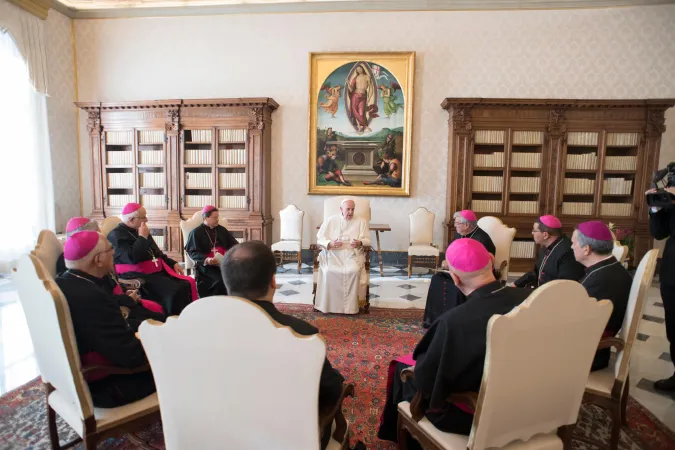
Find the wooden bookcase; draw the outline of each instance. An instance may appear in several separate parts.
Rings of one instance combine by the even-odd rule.
[[[454,237],[452,214],[461,209],[472,209],[479,217],[489,215],[497,217],[517,231],[511,251],[511,271],[530,271],[537,251],[531,233],[532,222],[540,215],[553,214],[560,218],[566,233],[571,233],[576,224],[589,220],[603,220],[635,231],[635,256],[638,261],[653,244],[649,234],[648,212],[643,193],[650,187],[652,174],[658,167],[661,136],[665,129],[664,112],[675,104],[675,100],[567,100],[475,99],[446,98],[441,106],[449,112],[449,148],[445,232],[446,246]]]
[[[279,107],[274,100],[267,98],[238,99],[168,100],[113,103],[77,102],[77,106],[88,113],[89,146],[92,158],[93,206],[90,217],[99,220],[112,215],[119,215],[127,202],[139,202],[147,208],[150,230],[157,242],[170,256],[181,259],[183,245],[179,221],[189,218],[207,204],[217,205],[228,221],[228,228],[239,241],[254,239],[270,244],[272,218],[270,202],[271,148],[271,113]]]

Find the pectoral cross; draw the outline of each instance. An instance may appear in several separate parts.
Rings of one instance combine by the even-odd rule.
[[[153,254],[152,262],[154,263],[155,267],[159,267],[158,260]]]

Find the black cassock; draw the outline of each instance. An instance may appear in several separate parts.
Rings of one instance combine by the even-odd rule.
[[[622,265],[612,256],[586,268],[586,273],[580,282],[586,289],[589,295],[599,300],[608,299],[613,303],[613,310],[606,327],[604,336],[614,336],[620,331],[626,311],[632,283],[632,278]],[[592,366],[592,371],[603,369],[608,367],[611,354],[611,350],[608,348],[597,351]]]
[[[675,207],[661,209],[655,212],[650,211],[650,233],[653,238],[658,240],[667,239],[660,263],[660,270],[659,274],[660,284],[660,291],[664,308],[666,333],[668,339],[670,343],[670,354],[675,356]]]
[[[424,325],[428,326],[445,312],[464,302],[466,298],[456,286],[448,273],[443,272],[439,272],[432,277],[426,303],[424,317]],[[465,236],[455,233],[454,239],[469,238],[479,241],[493,256],[497,253],[495,246],[488,234],[483,230],[478,227],[472,232]]]
[[[147,360],[141,342],[134,336],[141,322],[147,319],[164,320],[164,315],[147,310],[125,295],[112,295],[111,277],[97,278],[79,270],[68,270],[56,278],[56,282],[67,300],[80,356],[96,353],[116,366],[131,369],[146,364]],[[98,407],[116,407],[139,400],[155,392],[155,386],[151,371],[128,375],[109,375],[104,378],[88,382],[94,405]],[[129,315],[125,320],[119,306],[127,307]]]
[[[416,362],[413,382],[402,383],[399,374],[408,365],[398,362],[391,387],[388,392],[378,438],[396,442],[397,404],[402,401],[410,401],[419,389],[428,401],[426,416],[436,427],[443,431],[468,435],[473,421],[473,415],[446,401],[450,394],[462,392],[479,392],[483,373],[487,341],[486,335],[488,322],[494,314],[504,315],[522,303],[531,294],[529,290],[502,286],[498,280],[473,291],[464,303],[449,311],[433,323],[416,347],[412,357]]]
[[[216,246],[221,247],[226,251],[239,243],[229,232],[225,227],[219,225],[212,229],[203,224],[191,231],[184,249],[195,263],[196,280],[200,298],[216,295],[228,295],[222,277],[219,265],[203,265],[206,259]]]
[[[515,286],[520,287],[528,287],[535,288],[548,282],[558,279],[564,279],[578,281],[584,276],[584,266],[576,261],[571,246],[571,240],[565,236],[561,236],[547,247],[541,249],[539,253],[532,272],[528,272],[514,282]]]
[[[192,293],[190,283],[170,276],[166,271],[162,271],[150,274],[138,272],[127,272],[120,276],[124,278],[138,278],[144,280],[141,290],[141,297],[158,302],[162,305],[167,315],[178,315],[192,300]],[[109,233],[108,239],[115,249],[114,260],[115,264],[138,264],[142,262],[152,260],[153,256],[159,259],[163,259],[172,269],[176,262],[164,254],[158,247],[150,234],[147,239],[139,236],[137,230],[121,223]]]
[[[334,407],[341,394],[344,380],[343,376],[333,368],[326,356],[322,369],[319,386],[319,411]],[[280,324],[289,327],[298,334],[305,336],[311,336],[319,333],[318,329],[312,325],[298,318],[283,313],[278,310],[272,302],[264,301],[251,301],[263,309],[274,320]],[[320,447],[323,449],[328,445],[330,438],[330,425],[325,429]]]

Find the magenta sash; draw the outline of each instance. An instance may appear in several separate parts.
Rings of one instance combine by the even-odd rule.
[[[225,255],[226,251],[227,251],[224,247],[220,246],[216,246],[215,248],[217,252],[221,254],[221,255]],[[215,253],[212,251],[206,256],[209,258],[213,258]]]
[[[150,300],[141,299],[140,302],[143,307],[153,312],[156,312],[164,314],[164,310],[162,306],[158,303]],[[121,286],[118,283],[113,290],[113,295],[125,295],[125,293]]]
[[[395,369],[397,361],[398,362],[414,367],[416,362],[412,357],[412,354],[400,356],[391,362],[388,371],[388,376],[387,389],[389,390],[391,385],[393,384],[393,378],[395,374]],[[466,404],[458,403],[453,403],[455,406],[464,412],[470,414],[475,414],[475,411]]]
[[[196,286],[196,282],[192,277],[177,274],[162,258],[157,259],[162,265],[157,265],[151,260],[147,260],[137,264],[116,264],[115,267],[117,273],[121,274],[129,272],[138,272],[148,274],[156,273],[164,270],[172,277],[177,278],[190,283],[192,298],[193,301],[199,298]]]

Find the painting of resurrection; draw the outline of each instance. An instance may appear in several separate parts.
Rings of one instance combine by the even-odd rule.
[[[311,53],[310,58],[310,110],[309,193],[338,195],[343,194],[409,196],[412,131],[412,110],[414,63],[414,52],[398,53]]]

